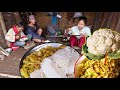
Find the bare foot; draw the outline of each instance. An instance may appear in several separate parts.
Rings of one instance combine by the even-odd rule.
[[[26,46],[30,46],[29,43],[26,43],[25,47]]]

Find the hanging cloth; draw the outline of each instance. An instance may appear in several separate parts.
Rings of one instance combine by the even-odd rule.
[[[74,18],[78,18],[84,15],[83,14],[82,12],[81,12],[74,12]]]
[[[52,21],[52,25],[57,25],[57,16],[54,16],[53,14],[52,18],[51,23]]]

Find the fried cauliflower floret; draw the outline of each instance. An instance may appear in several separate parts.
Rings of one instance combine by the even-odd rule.
[[[96,54],[94,55],[102,54],[102,55],[106,53],[106,52],[110,53],[108,52],[114,52],[120,50],[120,34],[116,32],[111,30],[112,29],[108,29],[104,28],[106,29],[100,29],[94,32],[93,35],[87,38],[87,43],[88,51],[91,53]]]

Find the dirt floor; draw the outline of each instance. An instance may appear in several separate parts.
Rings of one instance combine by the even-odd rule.
[[[12,76],[9,75],[13,75],[13,78],[16,76],[20,76],[19,71],[19,65],[22,57],[26,52],[28,50],[22,49],[24,48],[20,48],[14,52],[12,52],[10,56],[6,57],[5,60],[1,61],[0,62],[0,78],[7,78],[7,76],[11,78],[12,78]]]
[[[0,78],[21,78],[20,75],[19,71],[19,67],[21,59],[23,56],[23,55],[28,51],[23,48],[20,48],[14,52],[12,52],[10,56],[6,57],[5,60],[1,61],[0,62]],[[80,53],[82,51],[78,50],[76,50]]]

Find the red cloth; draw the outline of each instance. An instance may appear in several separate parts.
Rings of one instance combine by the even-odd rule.
[[[15,34],[19,34],[18,30],[17,30],[16,26],[13,26],[13,31],[14,29]]]
[[[26,38],[26,35],[25,35],[20,38]]]
[[[70,43],[71,47],[77,46],[81,48],[82,48],[82,46],[85,42],[85,37],[82,37],[79,39],[78,40],[76,36],[71,36],[70,39]]]
[[[16,27],[17,26],[13,26],[13,31],[14,29],[15,34],[19,34],[20,32],[19,33]],[[26,38],[26,35],[24,35],[20,38]]]
[[[20,46],[16,46],[12,41],[10,44],[10,49],[11,47],[13,51],[18,49],[19,47]],[[13,31],[14,29],[15,34],[19,34],[18,30],[17,30],[16,26],[13,26]],[[16,40],[15,39],[15,41],[16,41]]]

